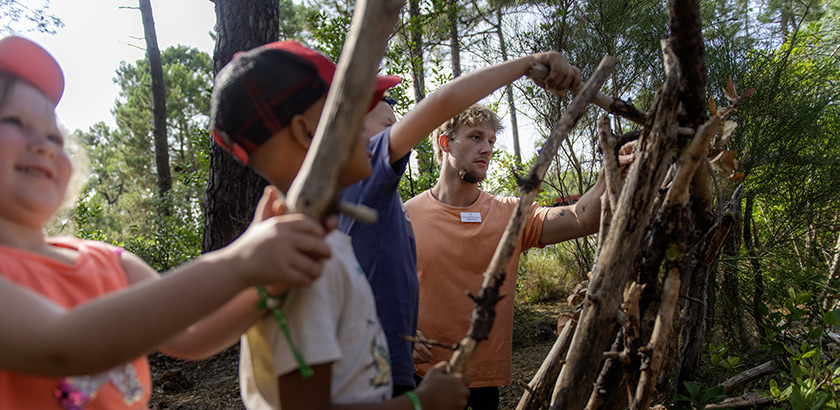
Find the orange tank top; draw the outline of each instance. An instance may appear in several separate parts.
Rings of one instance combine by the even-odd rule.
[[[102,295],[128,287],[127,279],[120,263],[120,249],[103,243],[72,238],[50,238],[49,242],[55,246],[77,250],[79,254],[76,263],[71,265],[18,249],[0,246],[0,275],[17,284],[36,291],[68,309]],[[151,379],[148,361],[144,356],[132,362],[98,375],[58,378],[33,376],[0,370],[0,409],[8,410],[49,409],[83,409],[87,410],[146,409],[151,391]],[[87,400],[87,405],[79,406]]]

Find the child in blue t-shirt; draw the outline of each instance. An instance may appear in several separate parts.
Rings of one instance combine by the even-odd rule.
[[[414,336],[417,328],[419,289],[416,264],[416,251],[414,233],[398,191],[399,181],[406,169],[411,149],[440,125],[499,88],[529,73],[531,62],[539,62],[550,69],[544,86],[552,90],[566,90],[580,79],[579,69],[568,64],[563,55],[557,52],[546,52],[500,63],[463,75],[444,85],[421,101],[397,122],[389,99],[383,99],[366,115],[363,131],[370,137],[369,148],[373,170],[370,177],[347,188],[342,192],[342,200],[363,205],[378,210],[378,222],[372,225],[364,225],[344,216],[340,217],[339,230],[351,236],[354,250],[361,266],[367,276],[373,291],[377,308],[389,345],[394,383],[394,396],[414,388],[414,362],[427,363],[432,353],[422,344],[413,345],[399,336],[404,335]]]

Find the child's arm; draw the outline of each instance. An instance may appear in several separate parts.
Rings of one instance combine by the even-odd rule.
[[[379,403],[341,404],[331,404],[331,363],[313,366],[314,374],[307,379],[303,379],[300,373],[296,370],[279,377],[278,380],[281,408],[286,410],[411,410],[415,407],[407,396],[401,396]],[[466,406],[469,395],[469,376],[460,374],[450,375],[443,372],[446,362],[441,362],[430,369],[421,385],[415,392],[423,409],[450,410],[463,410]]]
[[[213,355],[233,345],[245,331],[265,313],[257,308],[259,297],[254,287],[241,292],[223,306],[194,324],[161,346],[157,350],[170,356],[188,360],[201,360]],[[318,277],[323,269],[319,259],[330,256],[323,239],[324,232],[320,229],[308,218],[298,214],[282,217],[288,221],[284,226],[283,232],[284,240],[272,242],[271,249],[265,252],[273,252],[274,258],[285,263],[273,268],[278,271],[286,271],[291,279],[306,274],[306,279]],[[259,222],[285,213],[285,208],[280,200],[278,190],[268,186],[258,205],[254,221]],[[124,253],[123,264],[131,281],[136,282],[160,277],[151,268],[136,256]],[[289,280],[286,287],[309,285],[309,280],[305,283],[296,283]],[[274,286],[269,289],[275,293],[280,293],[278,287]]]
[[[549,68],[549,74],[546,79],[546,88],[562,95],[563,91],[579,84],[580,80],[580,71],[568,63],[563,55],[557,52],[546,52],[500,63],[465,74],[442,86],[424,99],[392,126],[390,137],[390,157],[393,163],[406,155],[410,149],[429,135],[437,127],[502,86],[506,85],[527,74],[532,62],[538,62]]]
[[[11,371],[52,376],[100,372],[147,353],[249,287],[260,284],[281,283],[291,286],[300,286],[310,284],[321,272],[321,260],[329,256],[329,249],[323,240],[324,230],[316,223],[301,216],[290,215],[272,218],[252,225],[243,235],[228,247],[207,254],[157,280],[149,280],[78,306],[68,311],[33,291],[0,278],[0,352],[0,368]],[[300,253],[293,259],[277,249],[287,249],[292,242]]]

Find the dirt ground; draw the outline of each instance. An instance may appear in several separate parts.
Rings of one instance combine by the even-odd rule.
[[[196,362],[185,362],[158,354],[149,355],[153,379],[153,391],[150,410],[215,410],[244,409],[239,395],[238,378],[238,345],[208,360]],[[512,365],[514,384],[501,388],[501,409],[514,409],[522,394],[522,388],[516,385],[517,380],[529,381],[534,375],[552,346],[556,337],[556,320],[561,306],[547,305],[539,306],[527,305],[523,307],[517,307],[515,316]]]

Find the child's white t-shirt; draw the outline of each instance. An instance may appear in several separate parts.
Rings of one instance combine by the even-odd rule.
[[[309,365],[332,363],[331,395],[333,403],[341,404],[382,402],[391,398],[392,383],[387,342],[377,316],[373,295],[365,275],[355,257],[350,237],[335,230],[325,238],[333,256],[325,264],[323,273],[311,286],[290,291],[283,303],[282,307],[288,322],[292,340],[301,352]],[[280,409],[277,395],[277,377],[297,370],[297,363],[287,342],[274,317],[269,315],[263,319],[243,337],[240,349],[240,389],[244,404],[249,410]],[[267,354],[266,347],[270,347],[270,359]],[[256,337],[254,330],[265,337]]]

